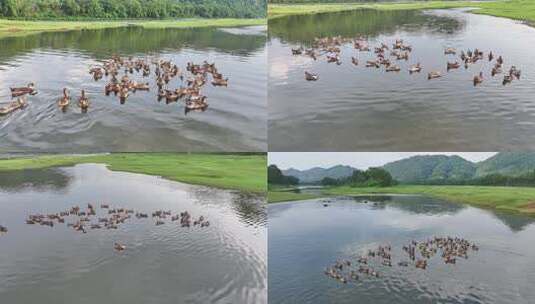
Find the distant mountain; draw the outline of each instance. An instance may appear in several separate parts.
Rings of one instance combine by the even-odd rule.
[[[452,180],[461,180],[470,179],[474,176],[477,169],[476,164],[466,160],[458,156],[434,155],[424,155],[420,156],[415,156],[386,164],[384,168],[391,174],[393,178],[402,183],[420,183],[429,181]]]
[[[458,181],[471,179],[485,176],[491,174],[500,174],[508,176],[518,176],[535,170],[535,152],[500,152],[484,161],[476,163],[466,160],[459,156],[433,155],[423,155],[410,157],[389,163],[382,167],[389,172],[396,181],[403,183],[421,183],[447,181]],[[313,183],[321,181],[325,177],[336,178],[342,178],[351,176],[355,168],[343,165],[339,165],[329,168],[323,168],[317,167],[306,170],[287,169],[282,171],[284,175],[298,177],[301,183]]]
[[[535,171],[535,152],[501,152],[477,164],[476,178],[491,174],[499,173],[503,175],[516,176]]]
[[[282,170],[284,175],[297,177],[301,183],[313,183],[321,181],[323,178],[328,177],[337,179],[346,177],[351,176],[355,168],[350,166],[339,165],[329,168],[324,168],[316,167],[306,170],[299,170],[291,168],[292,169]]]

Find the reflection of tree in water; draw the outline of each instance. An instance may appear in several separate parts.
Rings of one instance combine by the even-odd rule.
[[[239,192],[234,195],[232,200],[233,208],[242,221],[246,224],[252,226],[266,226],[267,221],[266,199],[265,195],[257,195]]]
[[[461,204],[422,196],[356,196],[346,199],[351,199],[359,203],[364,203],[364,201],[375,209],[384,209],[388,206],[414,214],[439,215],[454,215],[467,207]],[[535,223],[535,218],[523,215],[502,212],[491,210],[492,215],[498,219],[504,224],[509,227],[512,231],[517,232],[521,231],[528,225]]]
[[[209,187],[195,186],[191,186],[190,191],[198,204],[207,205],[220,205],[222,200],[228,201],[232,210],[244,224],[252,226],[265,226],[267,222],[266,199],[265,195],[251,194],[242,192],[228,191]]]
[[[57,191],[67,188],[73,178],[64,172],[58,169],[30,169],[28,170],[21,170],[4,172],[0,172],[0,189],[4,191],[17,192],[28,189],[39,191],[43,191],[52,189]]]
[[[449,17],[423,13],[419,10],[382,11],[369,9],[333,13],[325,13],[309,15],[299,15],[277,18],[269,20],[269,36],[277,37],[287,42],[310,44],[315,37],[340,36],[350,38],[362,35],[372,38],[382,34],[391,35],[400,29],[410,32],[433,33],[443,33],[452,34],[463,29],[466,25],[461,20]]]
[[[216,28],[178,29],[144,29],[140,27],[124,27],[99,30],[86,30],[62,32],[52,32],[20,37],[1,38],[0,61],[5,62],[11,57],[26,53],[38,48],[61,50],[77,50],[99,58],[108,58],[114,53],[126,55],[143,54],[161,51],[165,49],[178,50],[185,48],[190,48],[200,51],[206,51],[213,49],[219,52],[235,54],[242,56],[247,56],[265,46],[266,37],[261,33],[235,35],[227,31],[223,31]]]
[[[524,230],[527,226],[535,223],[535,217],[525,216],[527,215],[521,215],[503,212],[492,212],[494,216],[508,226],[512,231],[517,232]]]
[[[444,201],[422,196],[382,196],[357,196],[350,198],[359,203],[363,203],[367,202],[373,209],[385,209],[386,207],[390,207],[404,211],[413,214],[438,215],[455,214],[465,208],[463,205],[455,203]]]

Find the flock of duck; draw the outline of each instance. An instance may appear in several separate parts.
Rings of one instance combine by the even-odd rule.
[[[399,267],[408,267],[412,265],[416,268],[425,270],[428,266],[428,260],[432,259],[435,255],[440,255],[445,264],[455,264],[458,258],[468,259],[468,253],[471,251],[478,251],[479,247],[474,243],[462,238],[454,237],[435,237],[420,242],[413,240],[407,245],[402,247],[402,252],[408,256],[393,264],[392,249],[391,245],[379,246],[374,250],[369,250],[365,255],[361,255],[354,261],[347,259],[339,260],[324,270],[325,275],[342,283],[355,282],[362,280],[362,277],[381,277],[378,270],[379,266],[383,269],[391,267],[396,264]]]
[[[100,204],[101,215],[97,215],[97,208],[92,204],[88,204],[86,209],[83,209],[78,206],[74,206],[67,210],[58,213],[46,214],[30,214],[26,220],[26,224],[31,225],[38,225],[52,227],[59,224],[65,224],[76,232],[86,233],[90,230],[103,229],[111,230],[112,229],[118,229],[120,225],[133,218],[138,219],[148,219],[150,214],[146,213],[137,212],[132,209],[120,208],[113,208],[108,204]],[[166,224],[165,220],[169,218],[171,222],[177,222],[182,228],[197,227],[204,228],[210,226],[210,222],[203,216],[195,219],[188,211],[181,212],[173,215],[172,211],[160,210],[152,212],[151,217],[156,220],[154,225],[158,226]],[[119,251],[126,250],[126,245],[119,243],[115,243],[114,248]],[[7,228],[0,225],[0,233],[7,233]]]
[[[355,49],[360,52],[372,52],[367,39],[361,38],[354,39],[337,37],[315,38],[313,44],[312,48],[305,49],[303,46],[291,50],[293,55],[304,55],[316,60],[321,56],[325,54],[327,62],[341,65],[342,63],[340,56],[341,52],[341,46],[348,43],[352,43]],[[465,69],[479,61],[489,60],[487,62],[494,62],[491,72],[491,78],[499,74],[504,74],[502,85],[510,84],[515,79],[520,79],[521,71],[513,65],[508,70],[504,70],[504,60],[502,56],[497,56],[491,51],[485,56],[484,52],[476,48],[475,50],[460,51],[459,56],[460,61],[456,59],[450,63],[449,59],[446,63],[446,71],[457,69],[464,65]],[[376,58],[365,61],[365,67],[378,68],[384,66],[386,72],[397,72],[401,71],[400,65],[396,64],[396,61],[408,61],[413,48],[410,44],[405,43],[402,39],[396,39],[390,48],[387,43],[381,43],[373,48]],[[423,70],[423,66],[418,62],[407,67],[410,74],[419,73]],[[304,73],[306,81],[315,81],[319,80],[319,74],[306,71]],[[429,71],[427,79],[434,79],[444,76],[444,71]],[[474,86],[481,84],[484,80],[483,72],[479,72],[472,80]],[[459,53],[456,49],[449,47],[444,50],[444,55],[449,56],[455,56]],[[357,66],[361,63],[357,57],[352,57],[352,64]]]
[[[211,85],[228,87],[228,80],[218,70],[214,63],[203,62],[203,64],[187,63],[185,72],[172,62],[155,58],[151,60],[140,58],[113,56],[100,65],[90,67],[89,72],[96,82],[105,77],[110,79],[104,88],[104,92],[107,97],[112,93],[119,98],[120,103],[124,104],[131,93],[150,90],[149,82],[138,82],[130,78],[133,75],[140,72],[143,78],[151,76],[151,67],[154,67],[155,82],[158,88],[157,101],[165,100],[167,104],[181,100],[185,101],[185,111],[204,111],[208,107],[207,96],[202,94],[201,90],[209,79],[207,74],[211,74]],[[0,115],[6,115],[23,108],[27,105],[26,95],[33,95],[37,94],[34,83],[30,83],[26,86],[10,88],[12,97],[18,97],[18,99],[5,106],[0,108]],[[83,113],[87,112],[90,107],[91,103],[86,91],[82,89],[76,103]],[[67,88],[63,88],[62,95],[57,102],[59,108],[65,113],[71,104],[71,97]],[[173,78],[179,79],[181,84],[177,89],[169,89],[169,84]],[[122,76],[118,75],[122,72]]]

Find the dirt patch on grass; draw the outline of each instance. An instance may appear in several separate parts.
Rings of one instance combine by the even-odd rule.
[[[19,28],[15,28],[11,27],[13,28],[8,28],[7,31],[10,32],[18,32],[22,30]]]
[[[529,202],[529,203],[521,207],[520,208],[522,212],[529,213],[535,213],[535,202]]]

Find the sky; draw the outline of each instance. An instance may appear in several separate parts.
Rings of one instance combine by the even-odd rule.
[[[474,162],[484,161],[498,152],[269,152],[268,159],[269,164],[275,164],[281,169],[285,169],[292,168],[300,170],[305,170],[314,167],[321,167],[326,168],[338,165],[348,165],[358,169],[366,169],[370,167],[378,167],[390,162],[417,155],[457,155],[467,160]]]

